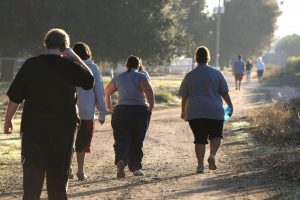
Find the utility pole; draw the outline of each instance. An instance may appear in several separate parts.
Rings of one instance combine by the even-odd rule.
[[[221,15],[221,0],[219,0],[217,14],[217,22],[216,37],[216,55],[215,59],[216,59],[215,63],[216,67],[221,67],[219,66],[220,48],[220,31]]]

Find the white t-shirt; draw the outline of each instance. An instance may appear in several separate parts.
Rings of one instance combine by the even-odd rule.
[[[264,62],[259,60],[258,62],[257,60],[256,66],[257,70],[264,70],[265,69],[265,65]]]

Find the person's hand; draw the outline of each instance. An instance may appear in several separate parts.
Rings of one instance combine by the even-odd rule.
[[[13,129],[13,126],[11,121],[5,121],[4,128],[4,133],[7,134],[11,134]]]
[[[78,56],[77,55],[72,49],[73,48],[65,48],[63,52],[62,50],[62,56],[68,59],[73,61],[77,59]]]
[[[104,124],[105,120],[106,119],[102,117],[100,113],[98,115],[98,120],[101,125]]]
[[[186,118],[186,112],[181,112],[181,119],[185,120]]]
[[[112,113],[113,113],[115,108],[112,104],[111,106],[106,108]]]
[[[228,115],[231,117],[233,113],[233,107],[232,106],[228,106],[232,109],[229,110],[231,111]]]
[[[148,112],[152,112],[153,107],[149,106],[148,105],[147,110]]]

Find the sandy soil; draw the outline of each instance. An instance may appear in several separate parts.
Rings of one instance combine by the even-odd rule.
[[[144,154],[143,167],[146,177],[134,177],[126,168],[126,179],[116,179],[116,170],[113,164],[114,159],[112,130],[110,126],[110,117],[103,126],[97,125],[92,144],[92,153],[87,156],[86,163],[87,181],[70,180],[68,193],[69,199],[172,199],[264,199],[271,198],[286,184],[285,180],[275,175],[269,170],[257,170],[258,160],[262,156],[254,154],[253,145],[250,137],[247,132],[243,131],[245,124],[242,119],[250,109],[257,109],[266,103],[284,98],[300,96],[298,91],[290,87],[274,88],[262,88],[254,79],[252,84],[244,84],[241,91],[234,90],[232,77],[228,75],[227,79],[231,90],[231,94],[234,104],[234,115],[230,122],[225,124],[223,141],[217,156],[217,171],[211,171],[206,169],[204,174],[196,174],[196,159],[194,153],[193,137],[188,124],[180,119],[180,108],[177,107],[153,112],[152,120],[144,144]],[[21,195],[21,185],[17,184],[13,191],[2,195],[1,199],[19,199]],[[252,170],[244,167],[253,165]],[[42,196],[46,199],[46,195],[44,191]],[[77,169],[74,161],[74,171]]]

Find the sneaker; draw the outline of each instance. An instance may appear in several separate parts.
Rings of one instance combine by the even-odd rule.
[[[71,172],[69,175],[69,179],[73,179],[74,177],[74,176]]]
[[[204,173],[204,166],[202,165],[198,165],[196,171],[196,173]]]
[[[125,176],[125,174],[124,170],[126,166],[126,163],[124,161],[120,160],[117,165],[117,178],[124,178]]]
[[[140,169],[133,172],[134,177],[135,176],[144,176],[145,175],[143,171]]]
[[[217,168],[215,162],[215,158],[211,157],[208,158],[209,169],[212,170],[216,170]]]
[[[82,181],[87,180],[87,177],[84,172],[81,173],[79,172],[76,174],[79,181]]]
[[[73,173],[72,172],[72,168],[70,168],[69,173],[69,179],[73,179],[74,177]]]

